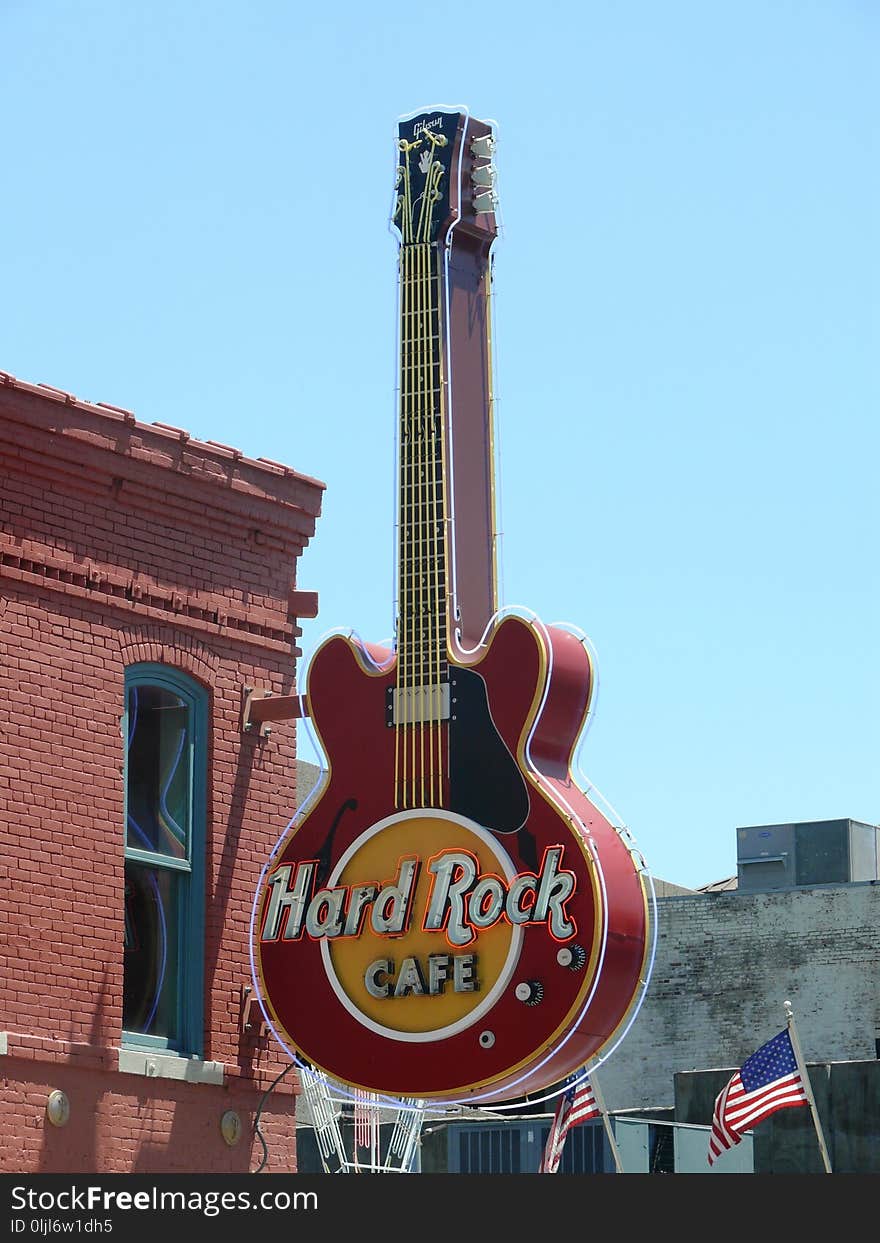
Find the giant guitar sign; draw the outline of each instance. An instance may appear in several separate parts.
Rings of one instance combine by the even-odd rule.
[[[331,634],[313,654],[304,687],[305,709],[327,761],[320,785],[280,839],[261,876],[252,919],[254,977],[267,1023],[291,1056],[361,1090],[434,1100],[502,1101],[551,1085],[613,1047],[641,1002],[648,982],[654,926],[650,878],[626,831],[612,824],[579,786],[572,772],[573,754],[589,712],[595,677],[588,646],[573,628],[545,624],[525,611],[495,611],[477,642],[466,644],[468,541],[485,544],[486,532],[460,529],[466,504],[457,505],[453,464],[467,406],[458,367],[474,372],[467,386],[486,386],[490,252],[496,233],[492,126],[457,110],[437,108],[403,119],[398,128],[394,220],[399,262],[398,544],[395,640],[390,649],[362,642],[353,632]],[[462,326],[455,298],[466,286],[481,314]],[[477,565],[495,567],[491,549]]]

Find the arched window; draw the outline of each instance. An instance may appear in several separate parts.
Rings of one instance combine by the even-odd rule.
[[[125,682],[126,705],[122,723],[125,752],[125,918],[123,1008],[123,1044],[203,1056],[204,867],[207,760],[207,694],[196,682],[169,666],[143,663],[128,667]]]

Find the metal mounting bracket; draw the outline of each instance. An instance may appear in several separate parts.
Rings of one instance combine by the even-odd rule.
[[[244,733],[256,732],[261,739],[270,735],[272,722],[300,718],[308,715],[307,707],[304,697],[299,695],[290,695],[276,696],[268,689],[244,685],[241,728]]]
[[[242,1034],[251,1034],[255,1033],[260,1037],[266,1036],[268,1029],[261,1010],[258,1000],[252,995],[253,991],[250,985],[242,985],[240,991],[240,1030]]]

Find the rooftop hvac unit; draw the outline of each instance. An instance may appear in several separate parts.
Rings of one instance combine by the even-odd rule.
[[[739,892],[750,892],[825,884],[880,880],[880,826],[847,819],[834,820],[742,827],[737,829],[737,867]]]

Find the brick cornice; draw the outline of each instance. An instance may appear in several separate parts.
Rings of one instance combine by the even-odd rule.
[[[162,621],[194,633],[276,652],[299,654],[292,641],[301,633],[300,628],[278,613],[256,607],[238,608],[221,595],[163,586],[127,572],[54,556],[29,544],[27,551],[0,532],[0,579],[75,598],[101,610],[111,609],[137,618]]]
[[[233,447],[192,438],[187,431],[158,423],[140,423],[131,412],[101,404],[84,403],[71,394],[42,385],[31,385],[0,371],[0,414],[10,455],[26,460],[29,473],[40,465],[40,457],[51,459],[42,468],[79,476],[82,468],[104,474],[104,489],[113,480],[117,492],[134,483],[156,490],[156,470],[163,471],[162,495],[200,493],[204,502],[246,523],[260,520],[295,531],[307,539],[314,531],[315,518],[320,514],[324,483],[266,458],[251,459]]]

